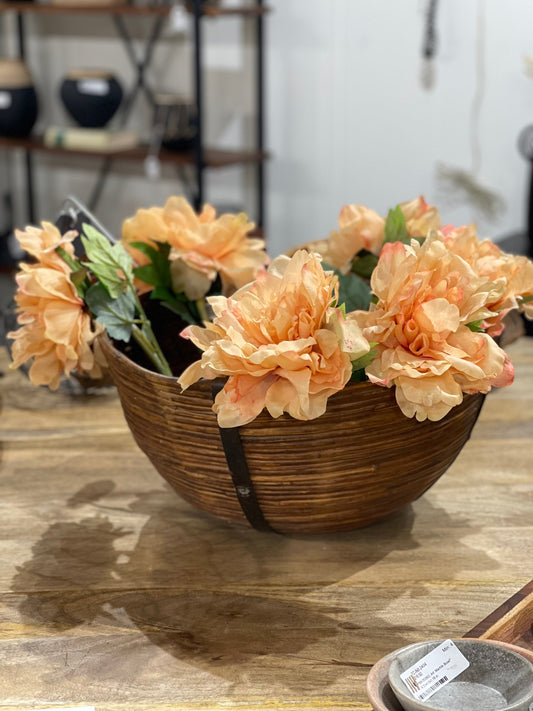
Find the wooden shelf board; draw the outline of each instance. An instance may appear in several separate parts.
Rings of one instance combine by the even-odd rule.
[[[34,152],[44,152],[52,154],[67,156],[81,156],[104,159],[143,161],[147,154],[148,147],[145,143],[135,148],[116,152],[72,149],[46,146],[40,136],[25,138],[18,138],[0,137],[0,148],[18,148]],[[204,158],[206,167],[217,168],[240,164],[256,164],[267,159],[268,155],[264,152],[239,150],[205,149]],[[182,165],[195,165],[194,151],[171,151],[162,149],[159,154],[161,162]]]
[[[93,5],[57,4],[41,4],[29,1],[0,2],[0,12],[12,10],[22,13],[47,14],[103,14],[126,15],[149,15],[168,16],[172,5],[152,5],[137,6],[125,4]],[[243,6],[231,8],[208,8],[202,14],[207,17],[242,16],[259,16],[271,11],[266,7]]]
[[[216,8],[206,9],[203,14],[210,17],[218,17],[235,15],[248,16],[258,16],[270,12],[270,8],[265,6],[259,7],[254,7],[242,6],[244,7],[226,8]]]

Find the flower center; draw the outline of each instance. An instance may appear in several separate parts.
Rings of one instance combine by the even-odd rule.
[[[431,345],[431,340],[427,334],[420,331],[420,327],[414,318],[406,318],[403,313],[399,313],[395,317],[396,324],[394,330],[394,334],[398,342],[405,348],[417,356],[421,356],[427,353]]]

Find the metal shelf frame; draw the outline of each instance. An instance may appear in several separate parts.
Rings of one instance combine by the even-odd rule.
[[[194,208],[200,210],[205,201],[205,171],[210,168],[234,164],[256,164],[256,224],[259,231],[264,232],[265,200],[265,142],[264,119],[265,105],[264,16],[269,10],[261,0],[254,0],[254,4],[231,8],[203,7],[202,0],[192,0],[194,94],[197,110],[197,135],[193,151],[181,154],[162,151],[160,157],[163,162],[175,163],[181,180],[185,179],[183,165],[193,165],[195,178],[190,186]],[[210,18],[220,18],[240,15],[255,23],[255,145],[252,151],[220,151],[207,149],[204,144],[206,104],[204,74],[204,50],[203,23]],[[157,42],[160,38],[164,23],[171,9],[171,5],[138,6],[128,5],[89,6],[43,5],[26,2],[0,2],[0,12],[15,11],[17,24],[18,55],[21,60],[26,61],[26,39],[25,16],[30,13],[45,14],[104,14],[111,17],[119,36],[125,47],[135,72],[135,81],[123,104],[120,121],[125,124],[138,94],[143,91],[150,103],[154,103],[153,94],[145,78]],[[26,139],[0,138],[0,147],[18,148],[23,150],[26,188],[26,209],[29,223],[35,224],[36,220],[33,153],[39,151],[102,157],[103,161],[88,205],[93,211],[100,197],[114,160],[127,159],[142,160],[146,153],[146,148],[105,155],[97,151],[71,151],[46,148],[38,137]],[[136,56],[131,38],[124,20],[128,16],[153,16],[154,22],[142,56]]]

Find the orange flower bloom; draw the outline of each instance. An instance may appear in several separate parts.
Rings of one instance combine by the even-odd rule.
[[[15,235],[22,249],[26,252],[34,257],[42,265],[58,269],[66,273],[70,271],[66,263],[54,250],[58,247],[62,247],[70,256],[74,256],[74,249],[71,243],[77,236],[77,231],[70,231],[62,235],[56,226],[47,222],[42,222],[42,228],[31,226],[27,226],[24,231],[19,230],[15,230]]]
[[[460,404],[464,393],[488,392],[493,385],[503,386],[512,383],[512,368],[504,353],[488,334],[472,332],[466,324],[487,318],[491,313],[487,305],[501,286],[480,278],[464,260],[450,251],[435,232],[429,234],[422,246],[414,242],[409,246],[398,243],[386,244],[370,282],[379,302],[368,312],[358,311],[355,315],[365,337],[371,342],[377,342],[378,357],[365,370],[371,381],[387,387],[396,386],[396,399],[404,414],[419,419],[440,420],[454,406]]]
[[[347,205],[342,208],[339,218],[339,230],[331,232],[328,238],[307,243],[302,248],[316,252],[322,256],[324,263],[331,266],[344,274],[350,272],[353,259],[363,248],[378,256],[383,245],[386,220],[374,211],[364,206],[356,205]],[[436,208],[427,204],[422,195],[414,201],[401,203],[400,207],[405,217],[408,236],[426,236],[430,229],[438,229],[440,225],[440,217]]]
[[[428,232],[433,229],[439,229],[441,225],[440,215],[436,207],[428,205],[423,196],[421,196],[413,201],[401,203],[400,207],[405,217],[408,235],[412,237],[423,237],[427,236]]]
[[[204,328],[190,325],[181,335],[191,339],[204,352],[201,359],[190,366],[178,379],[184,389],[201,378],[229,377],[224,389],[217,395],[214,406],[220,427],[233,427],[249,423],[266,407],[272,417],[278,417],[285,411],[297,419],[314,419],[325,412],[328,397],[343,388],[350,378],[352,371],[351,361],[369,352],[369,345],[355,322],[344,318],[342,311],[332,306],[336,301],[337,279],[330,273],[324,272],[317,256],[300,250],[290,260],[287,256],[278,257],[256,281],[237,292],[231,298],[213,297],[208,299],[216,316],[213,323],[206,323]]]
[[[499,335],[503,329],[502,319],[510,310],[518,308],[523,311],[528,318],[533,318],[533,301],[522,301],[533,295],[533,264],[526,256],[516,256],[506,253],[488,239],[482,241],[477,237],[475,224],[458,228],[446,227],[442,229],[443,239],[448,248],[467,262],[478,275],[498,284],[500,288],[494,292],[487,305],[491,312],[490,316],[486,318],[483,325],[488,333],[493,336]]]
[[[512,281],[512,287],[514,291],[519,297],[518,301],[519,309],[528,319],[533,320],[533,262],[524,257],[517,257],[518,270]]]
[[[30,381],[36,385],[47,385],[52,389],[57,389],[63,372],[68,376],[75,368],[96,376],[100,375],[99,364],[95,360],[91,345],[97,335],[102,329],[93,330],[90,316],[84,309],[84,303],[78,296],[61,259],[57,264],[51,252],[45,252],[44,259],[49,266],[30,266],[23,264],[17,277],[18,291],[14,297],[18,306],[20,329],[7,334],[14,342],[12,348],[13,363],[11,367],[16,368],[33,358],[29,373]],[[38,239],[33,231],[32,238]]]
[[[206,205],[198,216],[183,197],[170,197],[164,206],[138,210],[136,214],[123,223],[122,241],[139,265],[149,262],[143,254],[129,246],[131,242],[146,242],[155,246],[159,242],[168,242],[171,246],[170,258],[173,262],[171,268],[174,289],[178,292],[184,292],[191,301],[205,296],[219,273],[222,281],[223,292],[227,294],[253,280],[268,261],[263,240],[246,236],[254,227],[243,212],[237,215],[224,214],[217,218],[213,207]]]
[[[385,220],[374,211],[363,206],[347,205],[342,208],[339,218],[339,231],[332,231],[328,239],[320,242],[310,244],[309,248],[321,254],[325,263],[345,273],[349,271],[354,257],[362,248],[379,255],[384,235]]]
[[[378,255],[383,244],[385,220],[374,211],[364,206],[352,205],[347,205],[342,208],[339,218],[339,230],[331,232],[328,238],[307,243],[300,248],[320,255],[325,264],[339,270],[342,274],[347,274],[351,269],[352,261],[359,251],[364,248]]]

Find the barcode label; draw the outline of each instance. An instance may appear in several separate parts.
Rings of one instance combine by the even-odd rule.
[[[443,686],[454,679],[469,666],[469,662],[459,650],[452,640],[446,640],[402,673],[400,677],[414,697],[421,701],[425,701]]]
[[[448,681],[448,677],[444,676],[424,693],[420,695],[420,700],[424,700],[438,689],[438,687],[444,684]]]

